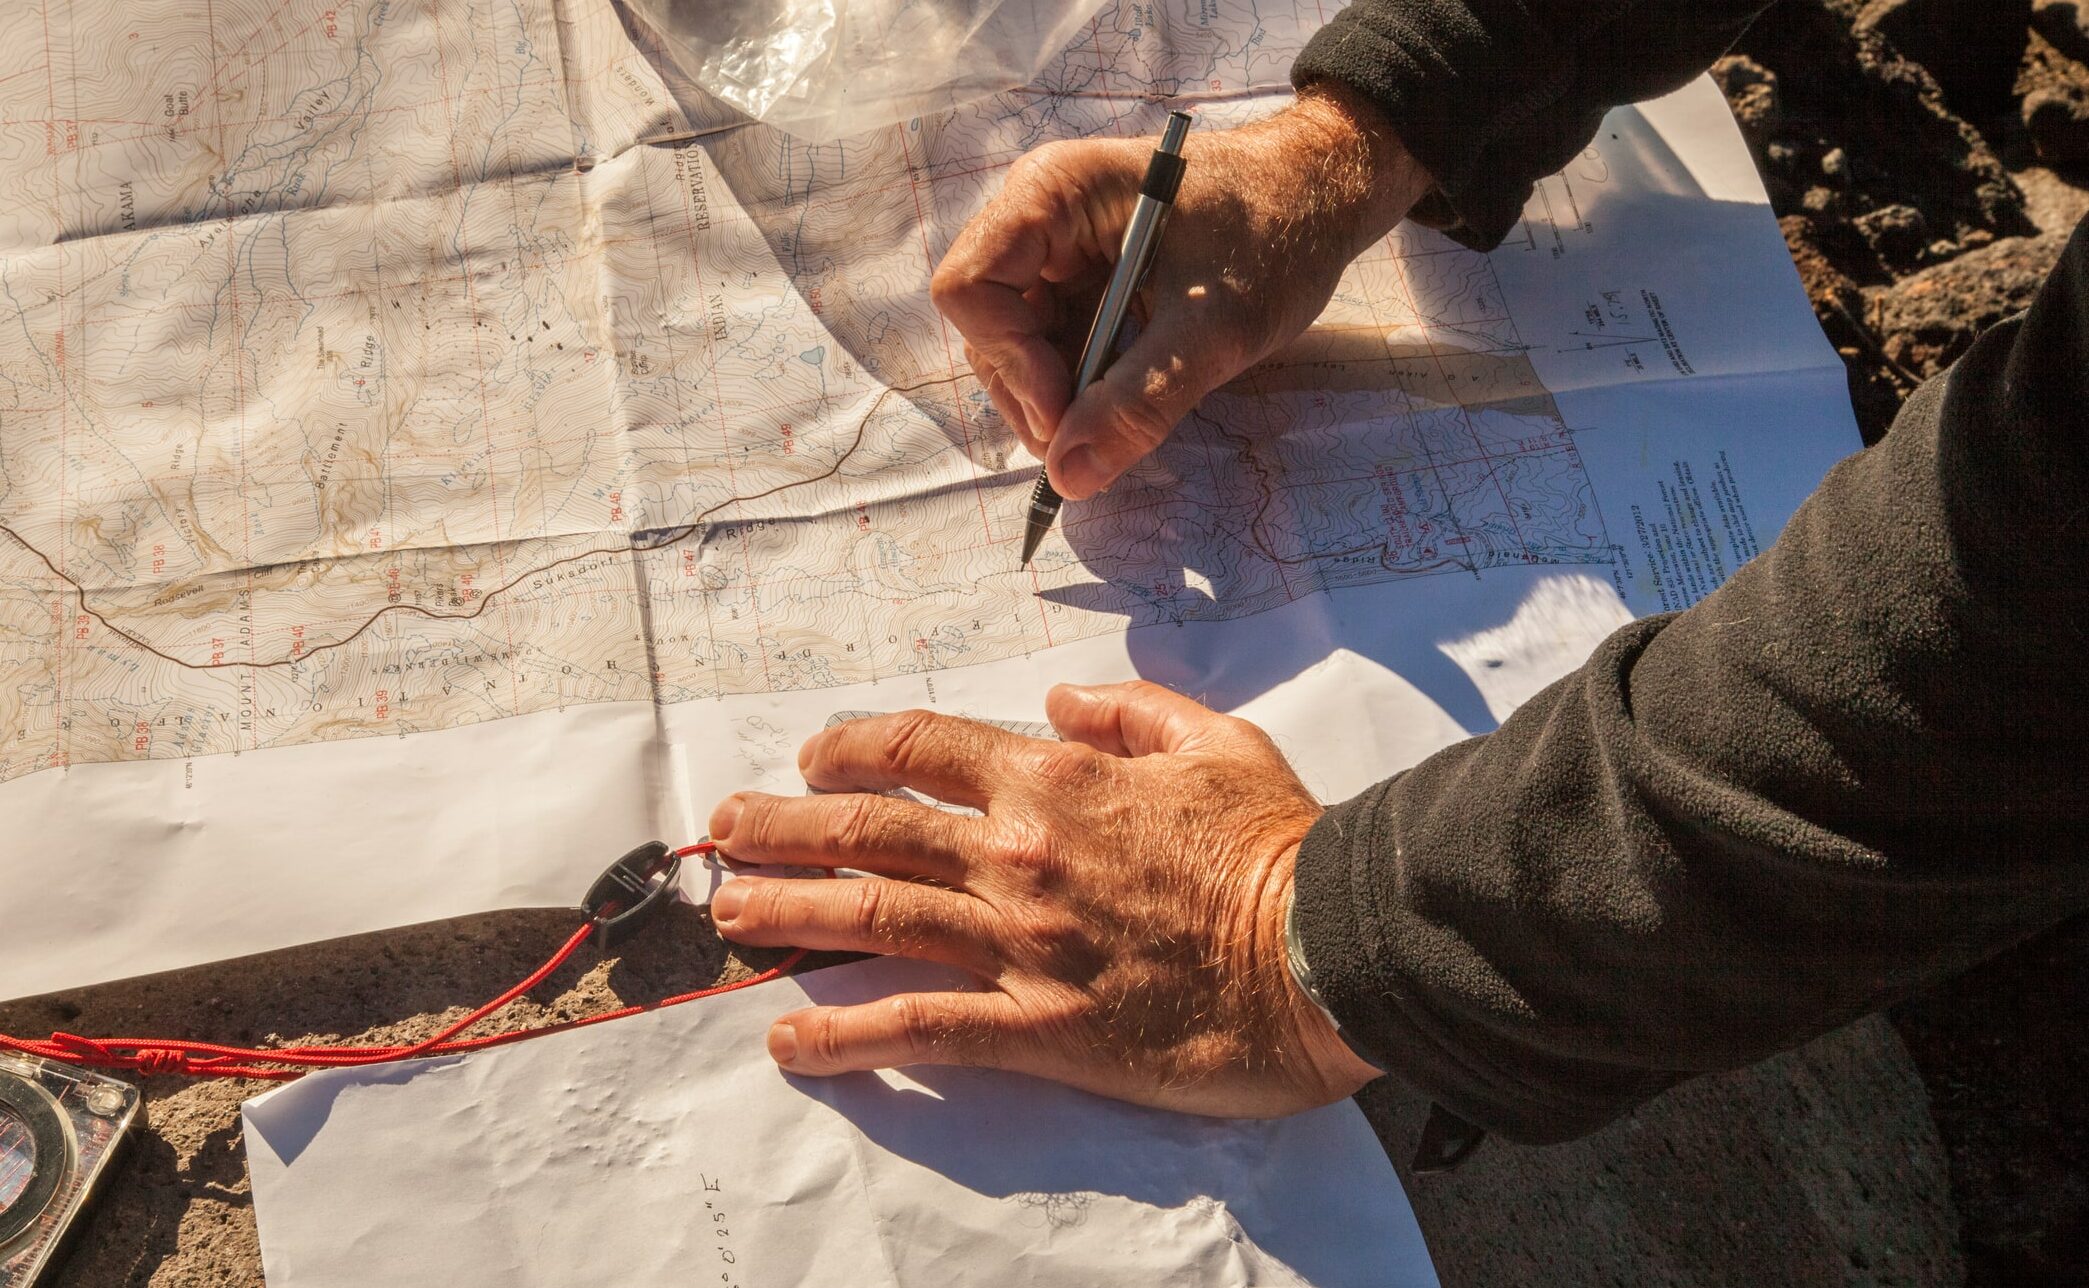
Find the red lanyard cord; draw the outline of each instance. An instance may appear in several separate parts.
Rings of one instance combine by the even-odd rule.
[[[405,1045],[246,1047],[180,1039],[134,1038],[95,1039],[59,1031],[42,1040],[0,1035],[0,1050],[90,1067],[190,1076],[294,1080],[310,1069],[361,1066],[419,1057],[465,1053],[610,1021],[742,989],[781,978],[808,955],[805,949],[796,949],[779,963],[749,978],[545,1026],[464,1037],[465,1032],[526,994],[563,966],[596,932],[599,922],[591,919],[574,932],[547,960],[523,980],[430,1037]],[[671,852],[675,859],[711,854],[716,846],[705,841]]]

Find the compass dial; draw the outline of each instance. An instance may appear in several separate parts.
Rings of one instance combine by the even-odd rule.
[[[11,1110],[0,1106],[0,1215],[6,1214],[20,1201],[35,1177],[38,1159],[36,1141],[28,1123]]]

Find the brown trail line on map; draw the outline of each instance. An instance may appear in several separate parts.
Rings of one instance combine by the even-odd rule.
[[[745,496],[735,496],[714,504],[667,530],[672,536],[641,546],[632,543],[591,547],[539,565],[477,595],[477,603],[467,611],[445,612],[406,602],[389,603],[375,610],[355,628],[338,638],[308,645],[294,655],[263,661],[228,658],[200,663],[172,655],[115,622],[89,600],[88,588],[62,571],[48,555],[3,523],[0,531],[69,588],[84,613],[128,643],[174,665],[198,671],[229,669],[259,670],[293,666],[353,641],[390,613],[416,615],[435,620],[469,620],[480,616],[494,599],[554,569],[595,556],[625,555],[638,550],[652,551],[676,546],[701,530],[705,519],[723,509],[821,482],[836,475],[862,445],[867,426],[892,393],[905,394],[970,378],[967,373],[884,389],[856,424],[851,442],[830,467],[820,473]],[[243,587],[237,594],[247,594],[244,577],[268,573],[270,569],[249,569],[236,574],[212,574],[210,581],[239,576]],[[306,568],[306,560],[293,565],[274,565],[275,570]],[[222,605],[230,609],[234,600],[226,599]],[[535,544],[539,539],[513,544]],[[218,603],[215,596],[204,604]]]

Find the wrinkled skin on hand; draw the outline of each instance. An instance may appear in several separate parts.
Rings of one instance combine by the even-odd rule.
[[[979,990],[907,995],[851,1007],[815,1007],[783,1016],[769,1034],[770,1053],[789,1071],[816,1075],[920,1063],[971,1064],[1025,1072],[1138,1103],[1215,1115],[1269,1117],[1304,1110],[1348,1095],[1379,1072],[1355,1056],[1289,973],[1283,936],[1297,846],[1321,810],[1262,730],[1148,683],[1053,689],[1046,710],[1065,743],[1026,738],[979,723],[918,711],[853,721],[813,736],[799,756],[808,783],[835,794],[789,798],[742,792],[718,805],[711,835],[736,862],[857,868],[875,876],[830,882],[742,876],[721,887],[711,907],[721,934],[740,943],[896,954],[954,965],[978,980]],[[983,811],[969,818],[878,793],[897,786]]]
[[[1030,451],[1045,461],[1055,488],[1069,500],[1092,496],[1153,450],[1204,395],[1294,339],[1324,309],[1346,264],[1397,223],[1431,183],[1370,106],[1336,86],[1308,90],[1295,106],[1266,121],[1228,131],[1192,132],[1185,148],[1187,171],[1159,250],[1134,308],[1142,330],[1100,379],[1074,399],[1070,380],[1154,146],[1152,139],[1065,141],[1038,148],[1012,166],[1002,189],[959,235],[932,279],[932,298],[964,337],[966,357],[1003,417]]]

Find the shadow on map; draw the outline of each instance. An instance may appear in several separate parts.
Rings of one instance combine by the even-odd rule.
[[[865,1137],[860,1162],[874,1204],[905,1204],[909,1187],[903,1161],[1013,1209],[1005,1218],[1047,1240],[1058,1231],[1091,1224],[1087,1256],[1104,1239],[1168,1213],[1160,1239],[1173,1255],[1229,1258],[1221,1242],[1229,1236],[1215,1210],[1220,1202],[1239,1227],[1232,1231],[1314,1283],[1354,1282],[1359,1264],[1394,1264],[1404,1244],[1399,1234],[1344,1223],[1358,1211],[1343,1200],[1321,1200],[1308,1208],[1292,1200],[1335,1171],[1375,1162],[1376,1145],[1346,1134],[1329,1115],[1296,1118],[1282,1125],[1160,1112],[1093,1096],[1056,1083],[980,1068],[912,1066],[899,1075],[858,1073],[824,1079],[785,1075],[792,1088],[831,1109]],[[901,990],[927,992],[972,986],[950,968],[886,959],[873,971],[811,972],[793,977],[812,1003],[824,1006],[866,1005]],[[918,1222],[928,1237],[947,1236],[983,1218],[978,1209],[959,1206]],[[982,1132],[1008,1143],[1005,1148],[979,1149]],[[1093,1204],[1113,1196],[1132,1204]],[[1077,1241],[1069,1255],[1085,1255]]]
[[[1097,502],[1065,511],[1064,535],[1077,569],[1093,578],[1039,592],[1049,604],[1127,618],[1126,648],[1136,673],[1223,710],[1234,710],[1343,650],[1401,676],[1468,733],[1485,732],[1497,723],[1480,688],[1453,656],[1458,643],[1509,624],[1551,574],[1602,572],[1609,558],[1607,545],[1591,546],[1579,567],[1495,553],[1450,556],[1398,549],[1384,531],[1375,498],[1346,517],[1357,538],[1330,542],[1330,523],[1312,510],[1319,478],[1349,474],[1339,486],[1376,491],[1370,472],[1386,460],[1372,446],[1389,434],[1382,423],[1433,411],[1457,420],[1411,373],[1464,362],[1486,363],[1506,404],[1531,412],[1540,400],[1551,423],[1565,430],[1548,398],[1525,396],[1537,383],[1522,352],[1483,348],[1487,339],[1451,333],[1428,340],[1366,328],[1317,328],[1204,403],[1160,450]],[[1282,403],[1336,386],[1375,409],[1369,420],[1323,427],[1315,440],[1249,427]],[[1331,472],[1317,456],[1324,446],[1351,463]]]

